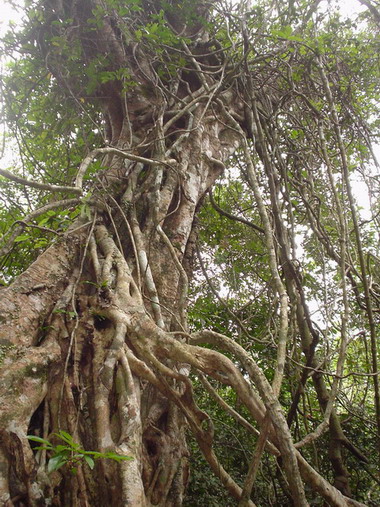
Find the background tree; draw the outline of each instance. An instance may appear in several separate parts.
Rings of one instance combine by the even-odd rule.
[[[6,505],[182,505],[189,474],[188,432],[193,457],[195,442],[211,470],[239,505],[327,504],[341,506],[375,502],[380,442],[380,403],[377,371],[378,293],[378,180],[372,164],[372,143],[378,133],[379,74],[376,6],[363,13],[359,25],[319,9],[319,2],[229,4],[222,2],[83,0],[76,2],[29,2],[23,29],[4,38],[3,51],[12,61],[4,78],[4,116],[20,150],[21,168],[2,171],[4,232],[1,247],[4,285],[0,299],[2,392],[1,399],[0,500]],[[98,460],[94,471],[80,465],[73,476],[68,466],[47,474],[47,451],[32,449],[26,434],[52,439],[63,429],[83,448],[134,457],[127,461]],[[357,178],[367,183],[373,204],[372,216],[363,223],[353,190]],[[186,502],[191,506],[203,483],[198,461]],[[207,490],[204,502],[221,502]],[[227,453],[233,436],[236,446]]]

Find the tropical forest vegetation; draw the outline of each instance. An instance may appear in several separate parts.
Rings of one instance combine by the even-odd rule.
[[[380,173],[376,153],[380,130],[380,6],[377,0],[358,0],[356,15],[346,16],[336,3],[316,0],[27,0],[8,2],[23,18],[9,28],[0,41],[1,63],[2,160],[0,167],[0,502],[5,507],[44,506],[221,507],[238,506],[380,506],[380,401],[379,372],[380,306]]]

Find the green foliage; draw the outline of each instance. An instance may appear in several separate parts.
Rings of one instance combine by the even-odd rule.
[[[133,459],[132,457],[117,454],[111,451],[106,452],[86,451],[78,444],[74,440],[70,434],[62,430],[52,435],[60,440],[64,443],[62,444],[53,445],[50,441],[37,436],[29,435],[27,437],[31,442],[35,442],[42,445],[35,446],[33,450],[44,450],[49,452],[50,456],[47,467],[49,473],[59,469],[66,464],[72,473],[76,473],[78,465],[87,464],[92,471],[95,466],[95,461],[99,459],[110,459],[119,463]]]
[[[34,220],[32,226],[24,228],[24,231],[15,238],[11,256],[6,256],[0,260],[0,267],[6,283],[10,283],[13,279],[26,269],[51,243],[56,238],[63,232],[73,223],[80,213],[80,206],[62,210],[50,210],[42,214]],[[12,201],[7,203],[8,210],[5,206],[3,212],[0,216],[4,216],[0,226],[0,235],[4,234],[4,239],[17,225],[17,221],[25,219],[22,213],[22,208],[12,206]],[[18,190],[15,190],[15,198],[20,198]],[[45,202],[46,197],[41,195],[41,204]],[[9,184],[7,184],[7,190],[9,196]],[[29,196],[32,197],[32,191]]]

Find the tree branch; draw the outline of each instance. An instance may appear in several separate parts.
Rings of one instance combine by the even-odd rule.
[[[52,192],[66,192],[78,194],[82,194],[81,188],[66,186],[53,185],[49,184],[41,183],[22,178],[13,174],[7,170],[0,169],[0,175],[12,181],[34,188],[51,191]]]

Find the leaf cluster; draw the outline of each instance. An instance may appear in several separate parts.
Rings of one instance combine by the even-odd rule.
[[[66,464],[72,473],[76,473],[78,465],[86,463],[92,471],[95,466],[95,460],[100,459],[110,459],[119,463],[133,459],[132,457],[118,454],[111,451],[104,452],[92,451],[87,451],[74,441],[73,437],[67,432],[61,430],[57,433],[53,433],[53,436],[61,440],[63,444],[54,445],[49,440],[32,435],[27,436],[28,440],[41,444],[33,448],[36,450],[41,450],[48,451],[51,456],[48,461],[47,470],[49,473],[59,469]]]

